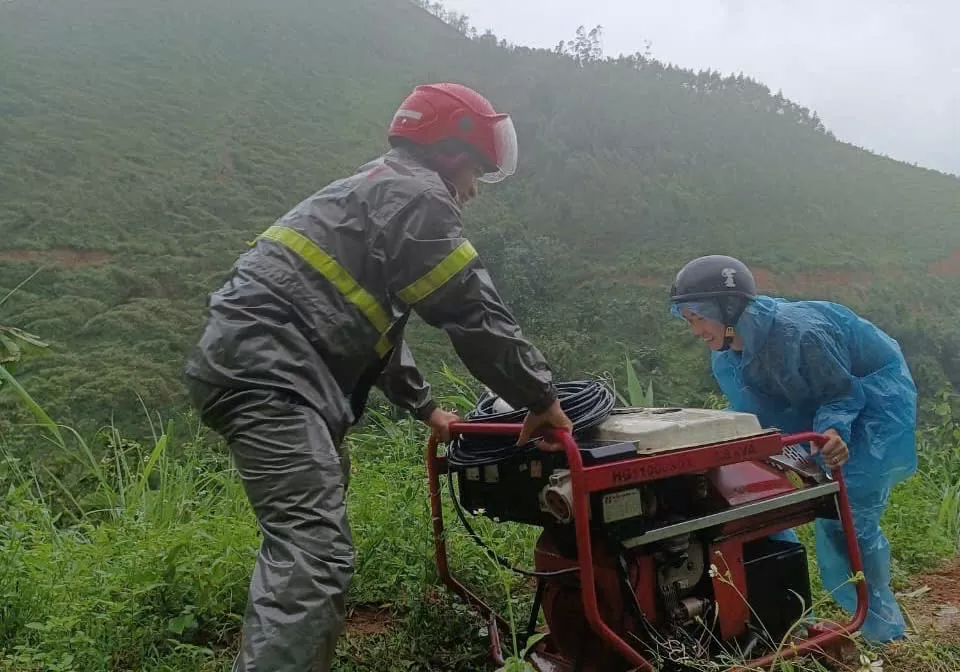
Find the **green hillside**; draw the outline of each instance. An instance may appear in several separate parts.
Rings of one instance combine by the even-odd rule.
[[[876,156],[836,140],[814,113],[748,79],[680,70],[644,56],[606,60],[587,39],[562,53],[510,46],[427,3],[444,21],[409,0],[170,0],[132,3],[119,0],[0,0],[0,365],[4,365],[6,326],[23,328],[51,343],[47,352],[26,358],[16,376],[55,420],[85,431],[30,432],[39,417],[3,383],[0,397],[0,669],[15,672],[228,672],[235,652],[260,530],[225,449],[192,419],[162,424],[184,407],[178,371],[202,324],[205,302],[250,240],[301,199],[385,149],[384,131],[399,100],[419,81],[454,80],[475,86],[515,116],[521,149],[519,174],[483,192],[467,209],[466,229],[524,327],[565,378],[607,373],[624,383],[626,356],[660,403],[713,403],[707,354],[667,312],[666,293],[676,268],[697,254],[737,254],[754,267],[762,287],[777,294],[846,300],[899,338],[921,385],[925,420],[918,434],[920,473],[894,490],[883,524],[892,546],[892,576],[917,634],[882,653],[888,670],[951,672],[960,669],[960,642],[953,624],[960,564],[920,577],[956,553],[960,539],[960,410],[942,390],[960,384],[960,180]],[[423,456],[424,425],[372,409],[365,424],[347,438],[353,461],[348,499],[358,567],[348,600],[350,615],[334,668],[343,672],[493,672],[485,623],[442,588],[435,570]],[[467,535],[446,507],[451,563],[483,598],[523,620],[534,593],[527,579],[501,571]],[[444,336],[415,321],[411,336],[418,361],[450,405],[469,410],[471,391],[436,373],[444,362],[463,372]],[[492,548],[518,566],[530,568],[536,530],[477,518],[472,524]],[[837,616],[811,567],[817,617]],[[819,666],[784,661],[771,672],[811,672]],[[815,564],[810,526],[799,531]],[[122,431],[87,437],[112,421]]]
[[[385,126],[398,102],[417,81],[449,79],[474,85],[515,116],[522,149],[518,176],[486,190],[467,213],[467,228],[516,313],[565,377],[618,369],[626,351],[644,379],[654,378],[660,400],[694,404],[714,389],[705,369],[705,353],[666,317],[664,298],[672,273],[694,254],[733,252],[758,268],[762,285],[785,294],[844,298],[902,338],[926,392],[960,378],[956,320],[960,240],[960,180],[866,153],[834,139],[813,113],[750,80],[677,69],[647,58],[589,60],[500,44],[491,36],[470,39],[407,0],[172,1],[134,4],[111,0],[35,0],[0,4],[0,278],[0,289],[9,289],[45,263],[38,275],[0,310],[0,324],[17,325],[52,341],[50,352],[28,363],[22,379],[58,418],[75,422],[138,421],[145,406],[168,414],[182,402],[176,371],[200,328],[206,294],[216,287],[245,243],[301,198],[381,151]],[[441,335],[416,327],[415,351],[428,374],[455,358]]]

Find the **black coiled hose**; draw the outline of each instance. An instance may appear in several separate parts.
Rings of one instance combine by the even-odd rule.
[[[479,545],[501,566],[524,576],[543,578],[551,578],[579,572],[578,566],[551,572],[539,572],[516,568],[487,545],[477,534],[467,520],[453,486],[452,471],[464,467],[494,463],[515,455],[520,451],[534,451],[534,442],[518,448],[512,436],[462,435],[450,442],[447,458],[452,469],[447,472],[448,487],[459,519],[473,540]],[[584,432],[598,425],[609,415],[615,404],[614,390],[603,380],[559,382],[556,386],[561,407],[573,424],[573,434],[575,439],[580,437]],[[466,423],[522,423],[527,413],[526,409],[503,411],[496,411],[497,401],[503,403],[497,395],[488,392],[482,396],[475,407],[465,418]]]
[[[614,390],[603,380],[556,382],[559,404],[572,422],[574,439],[599,424],[609,415],[615,404]],[[518,448],[513,437],[501,436],[461,435],[453,440],[449,446],[448,459],[451,466],[457,468],[494,463],[515,455],[520,451],[532,451],[534,446],[533,442]],[[522,423],[527,413],[526,409],[497,411],[496,406],[500,398],[492,393],[485,393],[465,419],[466,423]]]

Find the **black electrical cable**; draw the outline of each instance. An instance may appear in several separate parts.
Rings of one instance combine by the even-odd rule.
[[[609,415],[615,404],[615,394],[608,384],[600,380],[561,382],[555,384],[561,408],[573,424],[573,434],[575,438],[599,424]],[[495,463],[517,455],[518,451],[531,453],[536,445],[532,441],[525,446],[517,448],[514,437],[482,435],[461,435],[454,439],[449,446],[448,457],[450,466],[457,468]],[[527,409],[496,411],[496,404],[501,401],[497,395],[485,393],[464,420],[469,424],[492,423],[522,423],[527,413]]]
[[[540,572],[520,569],[513,566],[482,541],[470,525],[454,490],[452,473],[455,469],[498,462],[522,452],[535,452],[534,441],[518,449],[512,436],[462,435],[451,441],[447,455],[450,468],[447,473],[448,486],[457,516],[472,539],[482,548],[501,566],[520,575],[531,577],[550,578],[579,572],[578,567],[550,572]],[[615,396],[613,391],[603,380],[562,382],[555,384],[561,408],[572,422],[574,437],[596,426],[606,418],[615,405]],[[488,392],[482,396],[475,407],[466,417],[466,423],[522,423],[527,413],[525,409],[497,411],[498,396]]]
[[[468,533],[476,543],[488,553],[501,567],[518,574],[529,577],[550,578],[571,574],[579,572],[580,567],[576,566],[566,569],[549,572],[541,572],[521,569],[513,566],[505,559],[488,546],[477,534],[467,520],[457,496],[454,491],[452,476],[452,470],[447,470],[447,477],[449,492],[459,519]]]

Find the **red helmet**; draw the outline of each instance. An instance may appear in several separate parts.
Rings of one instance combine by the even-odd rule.
[[[390,139],[403,138],[422,145],[431,145],[443,141],[455,140],[465,145],[482,164],[485,173],[480,179],[485,182],[498,182],[513,174],[516,170],[518,153],[516,130],[509,115],[497,112],[486,98],[470,88],[458,84],[440,83],[419,86],[404,100],[392,119],[388,135]]]

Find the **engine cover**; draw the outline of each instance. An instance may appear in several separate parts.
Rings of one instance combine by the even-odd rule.
[[[756,416],[751,414],[700,408],[645,408],[641,409],[618,409],[611,413],[597,429],[595,438],[605,441],[622,441],[632,443],[638,454],[652,454],[684,449],[694,446],[746,438],[765,433]]]

